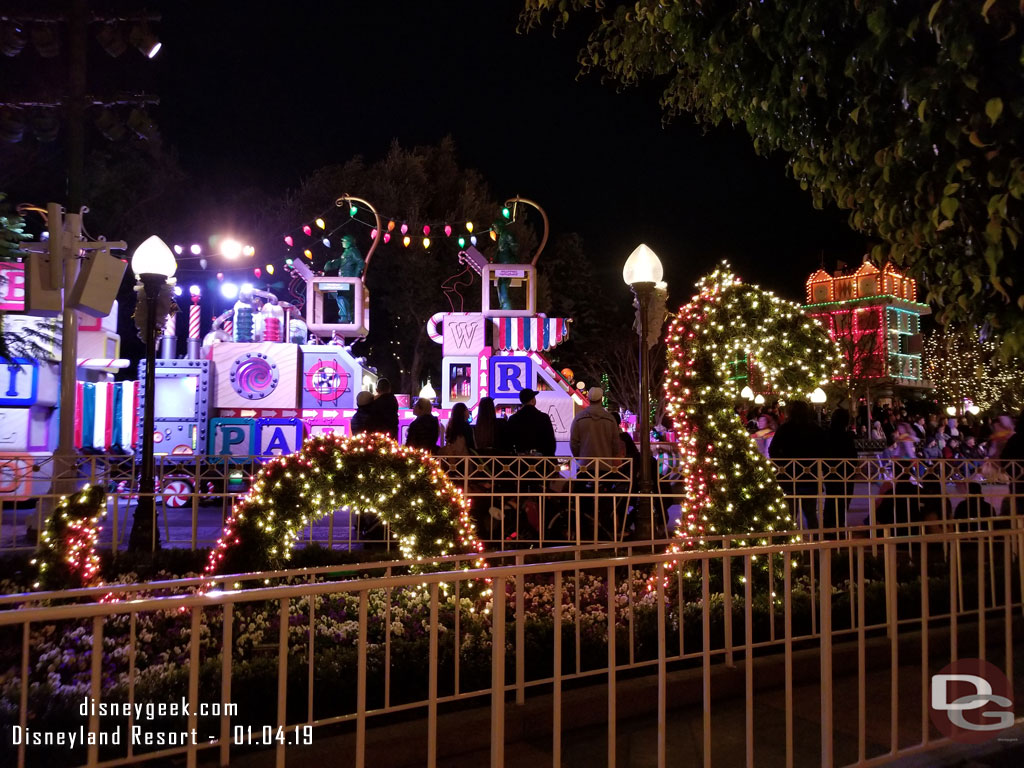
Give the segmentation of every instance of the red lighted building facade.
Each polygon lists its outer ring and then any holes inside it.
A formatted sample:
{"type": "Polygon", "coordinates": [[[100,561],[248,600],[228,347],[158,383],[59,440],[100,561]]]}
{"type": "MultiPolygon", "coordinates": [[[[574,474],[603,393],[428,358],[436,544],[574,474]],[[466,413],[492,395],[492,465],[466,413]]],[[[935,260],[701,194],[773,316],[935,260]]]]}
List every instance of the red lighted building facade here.
{"type": "Polygon", "coordinates": [[[857,389],[869,387],[872,401],[883,402],[893,396],[911,397],[931,388],[930,382],[924,379],[920,317],[930,312],[928,306],[917,301],[916,281],[901,274],[889,263],[882,270],[866,260],[855,271],[841,270],[831,274],[820,268],[806,282],[807,303],[803,308],[807,315],[816,319],[825,327],[841,349],[849,372],[850,384],[857,389]]]}

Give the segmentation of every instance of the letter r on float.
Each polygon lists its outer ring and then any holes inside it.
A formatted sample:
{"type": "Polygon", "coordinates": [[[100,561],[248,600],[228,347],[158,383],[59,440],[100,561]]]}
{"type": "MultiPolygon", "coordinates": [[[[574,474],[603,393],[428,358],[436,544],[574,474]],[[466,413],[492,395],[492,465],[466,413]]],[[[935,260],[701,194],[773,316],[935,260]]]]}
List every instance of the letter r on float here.
{"type": "Polygon", "coordinates": [[[491,397],[510,397],[517,396],[521,389],[532,386],[533,374],[533,362],[529,357],[511,356],[496,356],[490,358],[489,371],[489,393],[491,397]]]}

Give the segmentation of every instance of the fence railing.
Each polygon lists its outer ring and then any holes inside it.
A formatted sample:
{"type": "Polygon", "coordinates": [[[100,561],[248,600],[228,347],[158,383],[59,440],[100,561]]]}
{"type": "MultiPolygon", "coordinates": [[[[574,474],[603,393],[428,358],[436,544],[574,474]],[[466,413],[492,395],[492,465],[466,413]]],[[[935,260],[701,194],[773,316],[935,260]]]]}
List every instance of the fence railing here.
{"type": "MultiPolygon", "coordinates": [[[[653,496],[639,495],[631,464],[624,460],[471,456],[439,457],[452,480],[470,500],[480,537],[492,549],[515,544],[542,547],[557,544],[582,544],[657,536],[673,528],[680,514],[683,492],[677,465],[666,463],[653,496]]],[[[1024,462],[991,460],[862,458],[854,460],[809,459],[774,462],[779,483],[791,501],[795,524],[804,525],[806,513],[813,513],[819,525],[842,527],[882,522],[987,517],[1015,518],[1023,512],[1017,497],[1024,482],[1024,462]]],[[[230,458],[199,456],[185,462],[162,457],[157,466],[156,523],[164,546],[200,549],[214,545],[237,497],[247,490],[251,477],[262,467],[257,457],[230,458]]],[[[102,483],[109,489],[108,514],[99,545],[116,550],[125,548],[137,504],[137,462],[130,456],[87,456],[80,458],[80,482],[102,483]]],[[[58,500],[52,493],[24,496],[0,494],[0,549],[34,548],[38,543],[45,519],[58,500]]],[[[364,517],[362,525],[347,509],[329,510],[303,532],[302,541],[352,549],[368,545],[394,546],[388,528],[364,517]]]]}
{"type": "Polygon", "coordinates": [[[180,595],[0,610],[0,724],[28,733],[106,733],[71,749],[21,739],[0,746],[5,765],[56,765],[64,758],[89,765],[120,765],[181,755],[193,767],[203,751],[216,749],[221,766],[259,742],[282,765],[307,745],[330,737],[338,765],[397,764],[397,751],[411,764],[434,766],[442,754],[473,753],[467,764],[506,765],[506,743],[527,713],[534,726],[530,752],[557,766],[570,756],[603,748],[608,766],[617,765],[619,738],[647,753],[646,764],[665,765],[679,735],[669,722],[692,724],[694,763],[759,765],[868,765],[931,748],[944,741],[929,719],[930,676],[958,657],[987,658],[1014,680],[1022,626],[1021,530],[998,529],[722,548],[676,554],[563,551],[566,560],[532,559],[529,550],[504,554],[514,562],[481,570],[375,576],[180,595]],[[620,695],[628,688],[644,704],[620,709],[620,695]],[[467,713],[478,712],[485,725],[470,733],[467,713]]]}

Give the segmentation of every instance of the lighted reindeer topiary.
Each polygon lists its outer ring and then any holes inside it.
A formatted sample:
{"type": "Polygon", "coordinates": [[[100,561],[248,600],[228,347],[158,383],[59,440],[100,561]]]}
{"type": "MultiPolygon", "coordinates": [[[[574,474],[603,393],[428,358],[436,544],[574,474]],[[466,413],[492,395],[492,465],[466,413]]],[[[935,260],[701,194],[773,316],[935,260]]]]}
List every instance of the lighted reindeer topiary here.
{"type": "Polygon", "coordinates": [[[673,545],[676,550],[703,545],[705,535],[737,534],[736,543],[744,545],[759,532],[793,529],[793,520],[772,464],[758,451],[734,408],[739,398],[737,374],[753,364],[763,376],[764,386],[781,398],[807,398],[815,387],[826,384],[841,368],[841,355],[820,324],[802,314],[800,307],[754,285],[744,284],[725,264],[697,283],[698,294],[682,307],[667,331],[668,369],[664,386],[668,412],[676,426],[682,457],[684,492],[682,521],[675,535],[682,540],[673,545]]]}
{"type": "Polygon", "coordinates": [[[99,572],[100,562],[95,547],[102,527],[100,522],[106,513],[106,490],[101,486],[87,486],[82,490],[62,498],[58,506],[46,522],[39,547],[32,563],[38,566],[38,576],[33,586],[38,589],[61,589],[94,586],[102,583],[99,572]]]}
{"type": "Polygon", "coordinates": [[[329,434],[307,438],[299,452],[272,460],[254,476],[250,491],[236,503],[217,544],[210,553],[205,575],[284,568],[302,529],[337,509],[348,508],[353,514],[373,514],[389,526],[404,557],[420,561],[420,570],[429,570],[432,558],[461,553],[483,552],[466,502],[460,490],[451,483],[440,464],[422,450],[402,446],[383,434],[373,433],[346,438],[329,434]]]}

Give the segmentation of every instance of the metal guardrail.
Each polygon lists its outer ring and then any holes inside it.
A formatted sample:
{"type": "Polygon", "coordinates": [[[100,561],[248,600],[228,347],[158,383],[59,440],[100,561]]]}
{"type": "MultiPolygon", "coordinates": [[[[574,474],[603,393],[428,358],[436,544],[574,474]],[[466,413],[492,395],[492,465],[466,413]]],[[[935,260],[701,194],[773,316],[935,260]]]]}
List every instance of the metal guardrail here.
{"type": "MultiPolygon", "coordinates": [[[[258,716],[268,731],[277,766],[284,766],[289,752],[325,733],[325,726],[347,724],[348,732],[332,749],[340,763],[362,767],[380,760],[367,736],[391,723],[388,715],[419,716],[425,724],[421,765],[438,764],[440,715],[447,704],[479,704],[489,716],[489,765],[502,768],[506,757],[507,695],[518,705],[534,702],[551,722],[550,761],[557,767],[573,748],[566,685],[589,683],[594,706],[607,713],[604,742],[608,765],[615,764],[622,720],[616,691],[626,678],[648,680],[651,706],[650,763],[667,766],[669,684],[676,669],[700,669],[700,707],[694,723],[699,757],[710,767],[718,748],[711,735],[725,726],[742,745],[747,767],[784,745],[784,765],[868,765],[923,751],[943,743],[929,723],[929,675],[957,657],[985,657],[1013,676],[1014,656],[1021,651],[1022,531],[999,529],[955,533],[948,529],[935,534],[861,538],[619,557],[580,548],[564,561],[527,562],[530,552],[510,553],[517,563],[480,570],[372,577],[129,600],[0,610],[7,661],[6,706],[19,727],[44,727],[60,706],[30,694],[26,681],[43,679],[53,637],[73,638],[89,665],[76,674],[93,702],[151,703],[167,698],[172,687],[142,687],[154,662],[139,651],[156,625],[171,633],[185,629],[179,668],[188,713],[139,727],[200,732],[201,738],[179,745],[151,749],[133,742],[112,746],[88,745],[75,754],[88,766],[110,766],[180,756],[195,767],[202,751],[218,750],[220,765],[230,765],[258,716]],[[819,739],[798,728],[795,693],[809,664],[820,683],[819,739]],[[783,692],[782,724],[758,729],[758,704],[775,691],[783,692]],[[719,707],[722,671],[742,676],[740,707],[719,707]],[[780,681],[767,692],[754,669],[781,665],[780,681]],[[342,657],[351,659],[351,674],[342,688],[329,674],[342,657]],[[270,698],[246,695],[257,667],[270,698]],[[541,620],[559,628],[543,642],[529,641],[541,620]],[[266,630],[262,647],[251,639],[254,620],[266,630]],[[413,678],[406,675],[413,647],[420,649],[413,678]],[[197,715],[203,702],[217,706],[218,716],[197,715]],[[341,604],[349,611],[343,628],[332,612],[341,604]],[[412,646],[405,632],[419,627],[420,637],[412,646]],[[837,710],[833,697],[843,692],[845,704],[837,710]]],[[[9,764],[39,766],[45,747],[8,745],[9,764]]],[[[88,711],[79,717],[86,732],[109,730],[114,723],[88,711]]]]}
{"type": "MultiPolygon", "coordinates": [[[[472,456],[437,458],[471,502],[480,538],[493,550],[514,543],[527,546],[578,545],[670,532],[679,514],[683,496],[678,463],[664,458],[657,492],[648,499],[637,493],[629,460],[472,456]]],[[[781,487],[791,500],[795,522],[805,524],[799,512],[815,511],[820,525],[836,524],[833,514],[845,515],[850,524],[953,519],[957,515],[1017,518],[1024,510],[1013,490],[1024,487],[1024,462],[950,459],[924,460],[868,457],[854,460],[807,459],[774,462],[781,487]]],[[[157,523],[164,546],[204,549],[214,545],[237,497],[243,493],[262,463],[255,457],[200,457],[185,462],[158,457],[157,523]]],[[[79,462],[79,482],[104,483],[109,490],[108,520],[99,545],[116,551],[125,547],[137,502],[137,463],[132,456],[83,456],[79,462]]],[[[36,494],[26,500],[0,496],[0,550],[36,547],[47,515],[59,499],[51,494],[36,494]]],[[[394,546],[386,526],[359,526],[347,510],[333,510],[305,531],[301,540],[330,547],[357,548],[369,545],[394,546]]]]}

